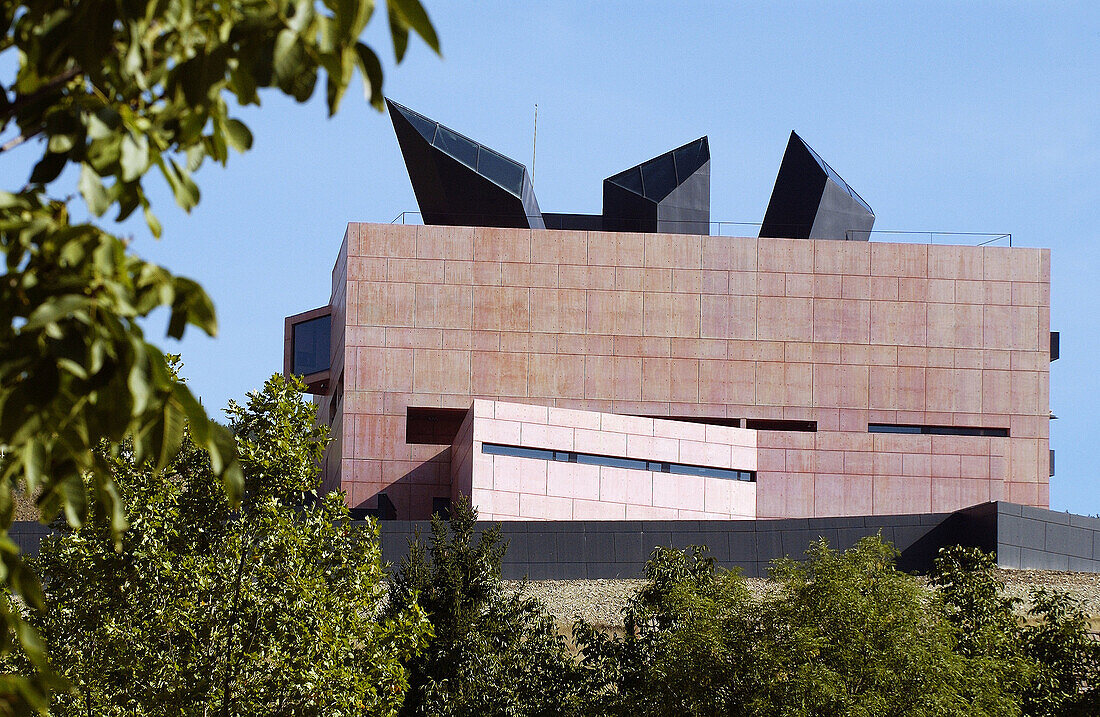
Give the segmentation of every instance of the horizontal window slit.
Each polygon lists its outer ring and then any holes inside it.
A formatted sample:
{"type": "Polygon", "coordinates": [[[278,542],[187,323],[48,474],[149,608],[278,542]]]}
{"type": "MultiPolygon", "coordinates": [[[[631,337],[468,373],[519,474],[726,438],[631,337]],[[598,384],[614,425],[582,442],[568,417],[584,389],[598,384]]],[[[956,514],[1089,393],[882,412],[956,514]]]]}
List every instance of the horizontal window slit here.
{"type": "Polygon", "coordinates": [[[930,435],[969,436],[982,437],[1009,437],[1009,429],[1001,427],[938,426],[934,425],[902,424],[868,423],[868,433],[879,433],[930,435]]]}
{"type": "Polygon", "coordinates": [[[636,414],[640,417],[671,421],[738,428],[739,427],[757,430],[776,431],[814,432],[818,430],[816,421],[810,420],[727,418],[699,416],[677,416],[644,414],[636,414]]]}
{"type": "Polygon", "coordinates": [[[590,465],[668,473],[672,474],[719,478],[749,482],[756,482],[756,472],[752,471],[657,461],[566,451],[560,451],[483,442],[481,451],[485,454],[537,459],[547,461],[569,462],[590,465]]]}

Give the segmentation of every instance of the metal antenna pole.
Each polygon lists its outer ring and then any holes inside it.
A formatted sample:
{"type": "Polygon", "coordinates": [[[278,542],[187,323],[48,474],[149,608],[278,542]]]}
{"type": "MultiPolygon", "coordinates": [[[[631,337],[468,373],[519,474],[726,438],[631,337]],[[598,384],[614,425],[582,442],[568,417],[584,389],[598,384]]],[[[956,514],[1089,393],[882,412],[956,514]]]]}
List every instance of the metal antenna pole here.
{"type": "Polygon", "coordinates": [[[534,121],[533,142],[532,153],[531,176],[532,184],[534,180],[537,136],[537,111],[538,107],[536,102],[534,108],[534,121]]]}

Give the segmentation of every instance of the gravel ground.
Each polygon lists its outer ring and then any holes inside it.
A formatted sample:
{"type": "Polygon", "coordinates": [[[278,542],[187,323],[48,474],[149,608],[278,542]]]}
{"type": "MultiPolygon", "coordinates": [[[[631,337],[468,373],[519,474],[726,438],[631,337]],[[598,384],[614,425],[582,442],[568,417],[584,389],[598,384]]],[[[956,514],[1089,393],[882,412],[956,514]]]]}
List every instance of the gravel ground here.
{"type": "MultiPolygon", "coordinates": [[[[525,593],[542,601],[556,617],[561,626],[568,626],[577,615],[598,626],[621,626],[622,611],[632,594],[645,583],[641,580],[577,580],[573,581],[531,581],[526,584],[525,593]]],[[[997,576],[1005,585],[1005,594],[1022,599],[1018,610],[1023,614],[1031,604],[1027,597],[1033,587],[1066,592],[1083,603],[1086,612],[1093,617],[1092,630],[1100,629],[1100,574],[1021,570],[997,570],[997,576]]],[[[747,579],[749,588],[758,595],[769,588],[769,581],[762,579],[747,579]]],[[[513,582],[512,587],[520,587],[523,583],[513,582]]]]}

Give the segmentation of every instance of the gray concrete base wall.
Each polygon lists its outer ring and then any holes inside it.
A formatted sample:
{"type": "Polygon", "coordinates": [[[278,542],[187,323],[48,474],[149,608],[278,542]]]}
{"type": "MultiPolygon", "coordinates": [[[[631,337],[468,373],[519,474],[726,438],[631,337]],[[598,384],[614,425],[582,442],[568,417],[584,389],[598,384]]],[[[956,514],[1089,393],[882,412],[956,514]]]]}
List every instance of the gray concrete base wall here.
{"type": "Polygon", "coordinates": [[[997,516],[996,529],[999,565],[1009,568],[1093,572],[1100,572],[1100,518],[1084,516],[1001,502],[997,504],[997,516]]]}
{"type": "MultiPolygon", "coordinates": [[[[956,513],[914,515],[800,519],[725,521],[575,521],[551,522],[516,521],[500,523],[502,537],[509,545],[501,566],[505,579],[634,579],[644,577],[644,565],[656,546],[683,548],[694,545],[706,546],[719,565],[739,568],[749,577],[765,576],[773,560],[786,556],[801,558],[811,543],[823,537],[832,548],[848,549],[865,536],[879,534],[901,552],[899,563],[904,570],[927,571],[939,547],[947,542],[977,543],[959,531],[960,520],[956,513]]],[[[418,527],[426,541],[431,529],[427,521],[388,521],[380,524],[384,559],[396,563],[408,554],[408,542],[418,527]]]]}
{"type": "MultiPolygon", "coordinates": [[[[502,538],[509,543],[501,568],[505,579],[635,579],[644,577],[644,565],[656,546],[683,548],[694,545],[706,546],[719,565],[741,568],[748,577],[765,577],[772,561],[783,556],[801,558],[811,543],[823,537],[833,549],[848,549],[864,536],[880,534],[900,551],[899,567],[905,571],[928,572],[940,547],[960,544],[997,552],[999,566],[1007,568],[1076,571],[1100,573],[1100,519],[1001,502],[984,504],[953,513],[799,519],[722,521],[573,521],[551,522],[517,521],[500,523],[502,538]]],[[[408,542],[418,527],[425,542],[431,534],[428,521],[380,521],[383,559],[396,564],[408,554],[408,542]]],[[[26,554],[37,555],[41,539],[50,529],[33,522],[15,522],[8,533],[26,554]]],[[[493,523],[480,523],[479,530],[488,530],[493,523]]]]}

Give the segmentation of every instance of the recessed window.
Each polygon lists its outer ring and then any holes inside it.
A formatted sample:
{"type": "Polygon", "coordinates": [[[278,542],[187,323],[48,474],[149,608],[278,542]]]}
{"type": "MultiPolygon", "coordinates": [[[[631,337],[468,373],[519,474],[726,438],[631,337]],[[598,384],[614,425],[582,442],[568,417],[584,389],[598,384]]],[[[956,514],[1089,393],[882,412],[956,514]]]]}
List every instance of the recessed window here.
{"type": "Polygon", "coordinates": [[[868,425],[868,432],[877,433],[966,436],[987,437],[1009,437],[1009,429],[1000,427],[937,426],[933,425],[872,423],[868,425]]]}
{"type": "Polygon", "coordinates": [[[326,315],[296,323],[292,328],[292,348],[293,352],[292,367],[293,373],[304,376],[328,370],[330,366],[331,315],[326,315]]]}
{"type": "Polygon", "coordinates": [[[407,408],[406,437],[406,444],[421,444],[448,445],[453,443],[468,412],[468,409],[460,409],[429,407],[411,407],[407,408]]]}
{"type": "Polygon", "coordinates": [[[750,482],[756,482],[756,472],[668,462],[664,462],[575,452],[542,449],[491,443],[482,443],[483,454],[498,455],[552,461],[565,462],[685,475],[711,477],[750,482]]]}
{"type": "Polygon", "coordinates": [[[758,419],[746,419],[746,428],[757,430],[774,431],[805,432],[817,432],[817,422],[809,420],[758,419]]]}
{"type": "Polygon", "coordinates": [[[809,420],[759,419],[753,419],[687,416],[652,415],[652,414],[639,416],[655,419],[709,425],[733,427],[742,427],[755,430],[774,431],[817,432],[817,422],[809,420]]]}
{"type": "Polygon", "coordinates": [[[445,520],[450,518],[451,499],[444,497],[433,497],[432,502],[432,514],[438,514],[445,520]]]}

